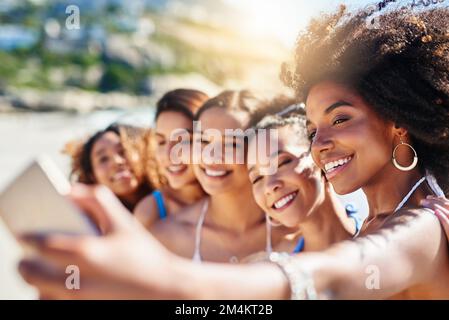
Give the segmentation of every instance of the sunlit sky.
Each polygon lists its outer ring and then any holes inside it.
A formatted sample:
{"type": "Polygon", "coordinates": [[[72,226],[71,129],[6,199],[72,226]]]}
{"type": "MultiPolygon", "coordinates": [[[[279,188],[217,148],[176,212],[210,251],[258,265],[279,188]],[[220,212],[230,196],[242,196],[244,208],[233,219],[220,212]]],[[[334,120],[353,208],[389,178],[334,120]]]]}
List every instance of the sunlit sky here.
{"type": "Polygon", "coordinates": [[[248,19],[238,22],[242,30],[256,36],[269,35],[277,38],[288,46],[292,46],[300,29],[305,27],[312,17],[322,12],[334,11],[340,4],[344,4],[351,8],[363,7],[381,1],[371,0],[262,0],[223,0],[228,4],[243,12],[248,19]]]}

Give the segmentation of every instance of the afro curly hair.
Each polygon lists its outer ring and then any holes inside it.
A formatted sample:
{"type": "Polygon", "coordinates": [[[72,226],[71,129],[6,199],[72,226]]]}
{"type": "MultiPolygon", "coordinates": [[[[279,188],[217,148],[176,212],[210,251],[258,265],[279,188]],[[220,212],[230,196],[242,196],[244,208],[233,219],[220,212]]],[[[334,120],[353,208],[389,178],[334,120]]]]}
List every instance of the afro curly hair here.
{"type": "Polygon", "coordinates": [[[321,81],[332,80],[352,87],[363,97],[378,115],[408,130],[413,144],[420,158],[420,169],[423,173],[427,170],[434,175],[447,196],[449,192],[449,23],[449,9],[445,7],[435,7],[424,10],[403,7],[385,12],[378,17],[378,27],[372,29],[366,24],[371,14],[363,10],[350,14],[343,5],[337,13],[322,16],[312,21],[306,30],[297,39],[293,65],[283,64],[281,74],[282,81],[295,90],[299,100],[304,102],[311,87],[321,81]]]}

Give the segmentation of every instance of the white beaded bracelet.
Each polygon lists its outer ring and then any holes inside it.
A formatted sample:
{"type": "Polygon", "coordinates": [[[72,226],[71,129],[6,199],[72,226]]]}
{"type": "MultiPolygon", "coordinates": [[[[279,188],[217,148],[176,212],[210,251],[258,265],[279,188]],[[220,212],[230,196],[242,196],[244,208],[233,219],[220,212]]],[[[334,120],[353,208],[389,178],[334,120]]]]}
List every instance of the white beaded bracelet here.
{"type": "Polygon", "coordinates": [[[275,252],[270,254],[269,261],[276,264],[282,271],[288,280],[290,286],[291,294],[291,300],[317,300],[317,294],[312,276],[300,269],[300,267],[295,263],[294,258],[290,254],[283,252],[275,252]]]}

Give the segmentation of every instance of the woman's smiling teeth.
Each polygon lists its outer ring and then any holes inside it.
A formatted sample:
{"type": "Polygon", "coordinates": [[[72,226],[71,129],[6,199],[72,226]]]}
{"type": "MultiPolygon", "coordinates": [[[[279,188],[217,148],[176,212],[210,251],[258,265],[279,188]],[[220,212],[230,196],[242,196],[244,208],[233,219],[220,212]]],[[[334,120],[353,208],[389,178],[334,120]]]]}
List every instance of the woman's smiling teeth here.
{"type": "Polygon", "coordinates": [[[167,166],[168,171],[172,173],[178,173],[184,170],[187,167],[184,165],[172,165],[168,167],[167,166]]]}
{"type": "Polygon", "coordinates": [[[225,171],[214,170],[208,169],[207,168],[204,170],[206,174],[207,175],[211,177],[220,177],[224,176],[229,172],[225,171]]]}
{"type": "Polygon", "coordinates": [[[296,191],[294,192],[289,194],[283,197],[274,203],[272,207],[276,209],[281,209],[285,207],[291,203],[296,196],[298,192],[296,191]]]}
{"type": "Polygon", "coordinates": [[[122,180],[123,179],[127,179],[131,178],[131,172],[127,170],[123,170],[118,172],[113,175],[111,180],[114,181],[122,180]]]}
{"type": "Polygon", "coordinates": [[[348,158],[340,159],[335,161],[329,162],[325,164],[325,169],[326,173],[329,173],[335,170],[339,167],[349,162],[352,158],[353,157],[346,157],[348,158]]]}

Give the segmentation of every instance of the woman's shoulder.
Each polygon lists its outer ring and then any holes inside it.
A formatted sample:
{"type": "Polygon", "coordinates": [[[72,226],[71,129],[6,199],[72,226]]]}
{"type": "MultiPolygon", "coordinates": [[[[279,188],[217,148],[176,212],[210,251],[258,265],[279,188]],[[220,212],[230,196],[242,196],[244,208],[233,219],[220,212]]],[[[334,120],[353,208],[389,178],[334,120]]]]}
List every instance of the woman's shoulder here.
{"type": "Polygon", "coordinates": [[[195,227],[194,224],[181,221],[174,216],[169,216],[166,220],[162,221],[162,220],[157,221],[151,226],[149,230],[155,238],[169,250],[178,255],[189,258],[193,255],[195,227]]]}
{"type": "Polygon", "coordinates": [[[434,214],[432,210],[422,207],[410,207],[401,209],[387,217],[381,225],[379,229],[387,229],[407,228],[411,232],[416,234],[419,239],[421,234],[425,239],[427,233],[431,233],[435,234],[440,232],[441,227],[438,218],[434,214]]]}
{"type": "Polygon", "coordinates": [[[371,220],[367,219],[364,224],[360,233],[360,236],[366,235],[371,233],[386,232],[393,229],[402,228],[414,229],[418,230],[420,229],[424,231],[430,227],[429,231],[439,227],[438,219],[434,215],[432,210],[421,207],[408,207],[398,210],[396,213],[390,212],[379,214],[376,218],[371,220]]]}
{"type": "Polygon", "coordinates": [[[402,209],[401,209],[394,213],[390,215],[391,220],[392,219],[396,219],[396,217],[404,219],[404,217],[409,217],[411,218],[421,216],[421,215],[432,216],[436,218],[434,214],[433,210],[423,207],[407,207],[402,209]]]}
{"type": "Polygon", "coordinates": [[[206,200],[206,198],[204,198],[192,204],[183,207],[174,215],[173,216],[174,221],[181,224],[196,224],[198,220],[206,200]]]}
{"type": "Polygon", "coordinates": [[[157,221],[159,217],[158,214],[158,210],[156,200],[154,195],[150,194],[141,199],[134,209],[134,214],[137,219],[147,228],[148,228],[157,221]]]}
{"type": "Polygon", "coordinates": [[[198,221],[200,213],[204,203],[205,202],[201,200],[195,203],[184,207],[176,214],[171,215],[165,220],[161,220],[154,224],[154,228],[152,228],[152,232],[170,233],[174,233],[183,232],[190,229],[194,229],[198,221]]]}

